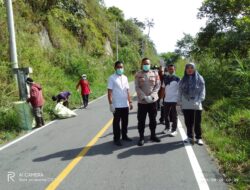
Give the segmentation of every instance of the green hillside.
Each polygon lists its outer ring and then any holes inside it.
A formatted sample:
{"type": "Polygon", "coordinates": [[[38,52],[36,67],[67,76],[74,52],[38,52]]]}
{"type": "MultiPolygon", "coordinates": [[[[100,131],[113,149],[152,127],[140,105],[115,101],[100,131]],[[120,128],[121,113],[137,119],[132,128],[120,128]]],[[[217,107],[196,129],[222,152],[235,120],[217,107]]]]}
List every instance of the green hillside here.
{"type": "MultiPolygon", "coordinates": [[[[53,119],[51,112],[55,104],[51,100],[51,96],[63,90],[68,90],[72,92],[71,103],[72,108],[80,104],[80,98],[75,89],[76,84],[81,74],[86,73],[90,82],[93,93],[90,98],[95,98],[106,92],[106,84],[108,76],[113,72],[113,64],[116,59],[116,44],[115,46],[116,32],[115,23],[118,22],[119,46],[119,59],[125,61],[126,74],[131,76],[133,72],[139,69],[140,64],[140,60],[143,55],[150,57],[154,63],[158,62],[157,54],[153,43],[143,33],[144,24],[136,19],[125,19],[122,11],[115,7],[108,8],[104,6],[102,1],[98,0],[17,0],[13,2],[16,32],[19,67],[32,67],[34,72],[31,77],[43,86],[46,102],[45,111],[46,119],[53,119]],[[142,50],[143,44],[147,44],[144,55],[142,50]]],[[[10,139],[20,132],[18,128],[12,106],[14,101],[18,101],[18,92],[13,79],[9,57],[8,36],[6,10],[4,3],[0,0],[0,81],[0,143],[10,139]]]]}

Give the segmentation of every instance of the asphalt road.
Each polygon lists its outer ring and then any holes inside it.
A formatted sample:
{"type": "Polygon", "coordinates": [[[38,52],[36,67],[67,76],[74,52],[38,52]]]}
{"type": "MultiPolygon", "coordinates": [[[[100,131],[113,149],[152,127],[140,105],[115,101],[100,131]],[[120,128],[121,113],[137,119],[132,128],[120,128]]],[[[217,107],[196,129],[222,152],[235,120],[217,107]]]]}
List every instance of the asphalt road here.
{"type": "MultiPolygon", "coordinates": [[[[147,140],[145,146],[141,147],[136,146],[138,139],[136,111],[136,100],[134,103],[135,108],[130,113],[129,131],[128,134],[133,140],[132,142],[123,142],[123,147],[116,147],[112,142],[112,127],[109,127],[111,121],[112,115],[109,111],[106,95],[89,105],[88,109],[84,110],[77,110],[78,117],[57,121],[47,126],[25,138],[0,151],[0,190],[32,190],[53,189],[53,187],[64,190],[74,190],[78,189],[87,190],[166,190],[170,189],[183,190],[209,189],[214,190],[220,190],[229,189],[223,181],[214,161],[208,154],[205,146],[184,146],[183,140],[179,132],[177,137],[170,137],[159,133],[164,129],[163,125],[157,125],[157,131],[162,141],[161,143],[153,143],[147,140]]],[[[183,130],[184,126],[182,116],[180,115],[179,129],[183,130]]],[[[148,140],[150,134],[148,127],[145,131],[148,140]]]]}

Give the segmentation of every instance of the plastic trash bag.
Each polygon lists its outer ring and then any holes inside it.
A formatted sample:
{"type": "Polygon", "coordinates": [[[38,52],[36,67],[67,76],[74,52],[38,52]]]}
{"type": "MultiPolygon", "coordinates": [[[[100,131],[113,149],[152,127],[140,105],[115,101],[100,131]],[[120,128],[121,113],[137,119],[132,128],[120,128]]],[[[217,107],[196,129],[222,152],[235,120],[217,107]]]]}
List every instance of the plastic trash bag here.
{"type": "Polygon", "coordinates": [[[77,114],[63,105],[62,103],[57,103],[57,104],[54,110],[54,114],[60,118],[63,119],[69,118],[77,116],[77,114]]]}

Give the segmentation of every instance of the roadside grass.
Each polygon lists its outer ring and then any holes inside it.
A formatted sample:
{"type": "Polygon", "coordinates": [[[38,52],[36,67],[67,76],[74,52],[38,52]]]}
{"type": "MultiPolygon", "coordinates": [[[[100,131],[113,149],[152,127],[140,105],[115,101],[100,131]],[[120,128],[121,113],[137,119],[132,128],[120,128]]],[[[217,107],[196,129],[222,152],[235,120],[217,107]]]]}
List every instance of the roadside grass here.
{"type": "MultiPolygon", "coordinates": [[[[76,85],[82,74],[87,74],[91,87],[92,93],[89,100],[95,99],[106,93],[106,89],[108,76],[114,72],[114,66],[115,56],[108,56],[112,54],[107,52],[106,43],[114,51],[116,47],[114,43],[115,36],[113,32],[113,19],[117,21],[115,12],[109,11],[100,5],[98,1],[86,1],[83,9],[80,2],[74,9],[71,9],[70,4],[65,1],[61,5],[65,8],[58,8],[59,5],[50,7],[45,13],[42,8],[43,5],[34,1],[31,6],[30,1],[16,1],[13,4],[15,15],[15,19],[17,43],[18,59],[19,67],[33,67],[33,72],[30,76],[38,83],[42,85],[44,97],[46,102],[44,108],[44,117],[47,122],[55,119],[53,112],[56,103],[51,100],[52,96],[57,94],[62,91],[69,91],[73,94],[70,98],[70,109],[79,108],[81,101],[80,93],[76,91],[76,85]],[[89,12],[85,16],[81,16],[77,13],[89,12]],[[36,12],[33,6],[36,6],[36,12]]],[[[9,60],[8,45],[8,31],[5,7],[0,2],[0,82],[0,144],[13,139],[24,132],[19,128],[18,123],[14,114],[13,102],[20,100],[9,60]]],[[[122,16],[119,19],[125,20],[119,26],[120,34],[119,38],[121,43],[119,49],[119,59],[124,61],[127,74],[131,73],[139,68],[140,52],[140,47],[139,43],[143,39],[148,40],[138,26],[122,16]]],[[[149,41],[146,54],[156,62],[158,57],[152,43],[149,41]]]]}
{"type": "Polygon", "coordinates": [[[15,112],[11,110],[0,110],[1,117],[0,124],[0,144],[7,142],[15,138],[21,133],[21,129],[19,127],[18,129],[18,124],[16,118],[15,112]],[[7,126],[6,124],[7,122],[7,126]],[[3,127],[4,126],[6,127],[3,127]]]}
{"type": "Polygon", "coordinates": [[[211,117],[211,111],[214,112],[214,110],[209,111],[204,113],[203,123],[204,137],[206,142],[209,146],[211,153],[217,160],[220,167],[220,172],[224,175],[225,179],[224,180],[229,184],[231,189],[243,190],[250,189],[250,141],[249,136],[246,135],[250,133],[245,129],[248,128],[249,130],[249,119],[250,117],[248,109],[240,113],[236,111],[234,114],[228,116],[224,121],[219,123],[214,121],[211,117]],[[248,124],[243,120],[248,119],[248,124]],[[244,123],[244,124],[239,127],[240,123],[244,123]]]}
{"type": "MultiPolygon", "coordinates": [[[[8,110],[4,111],[0,111],[1,112],[0,129],[0,144],[3,144],[12,140],[28,132],[21,129],[16,119],[17,117],[15,112],[11,106],[8,110]]],[[[93,92],[90,96],[90,100],[93,100],[105,94],[106,92],[106,83],[99,83],[101,84],[96,84],[92,86],[92,92],[93,92]]],[[[46,122],[47,123],[57,118],[55,116],[53,113],[53,109],[55,105],[55,103],[49,100],[48,99],[49,105],[48,102],[44,110],[44,115],[46,122]]],[[[81,103],[82,102],[80,93],[74,91],[70,99],[70,105],[71,109],[79,108],[81,103]]]]}

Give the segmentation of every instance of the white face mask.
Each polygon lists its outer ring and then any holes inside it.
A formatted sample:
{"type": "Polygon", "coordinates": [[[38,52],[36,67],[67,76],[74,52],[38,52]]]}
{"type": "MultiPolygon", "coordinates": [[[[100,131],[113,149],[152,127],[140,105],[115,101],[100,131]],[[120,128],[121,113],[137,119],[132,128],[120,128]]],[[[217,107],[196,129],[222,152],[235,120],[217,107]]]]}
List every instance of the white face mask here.
{"type": "Polygon", "coordinates": [[[169,73],[170,76],[174,76],[175,74],[175,72],[174,72],[171,74],[169,73]]]}
{"type": "Polygon", "coordinates": [[[165,72],[165,75],[170,76],[174,76],[175,74],[175,73],[174,71],[171,75],[169,72],[165,72]]]}

